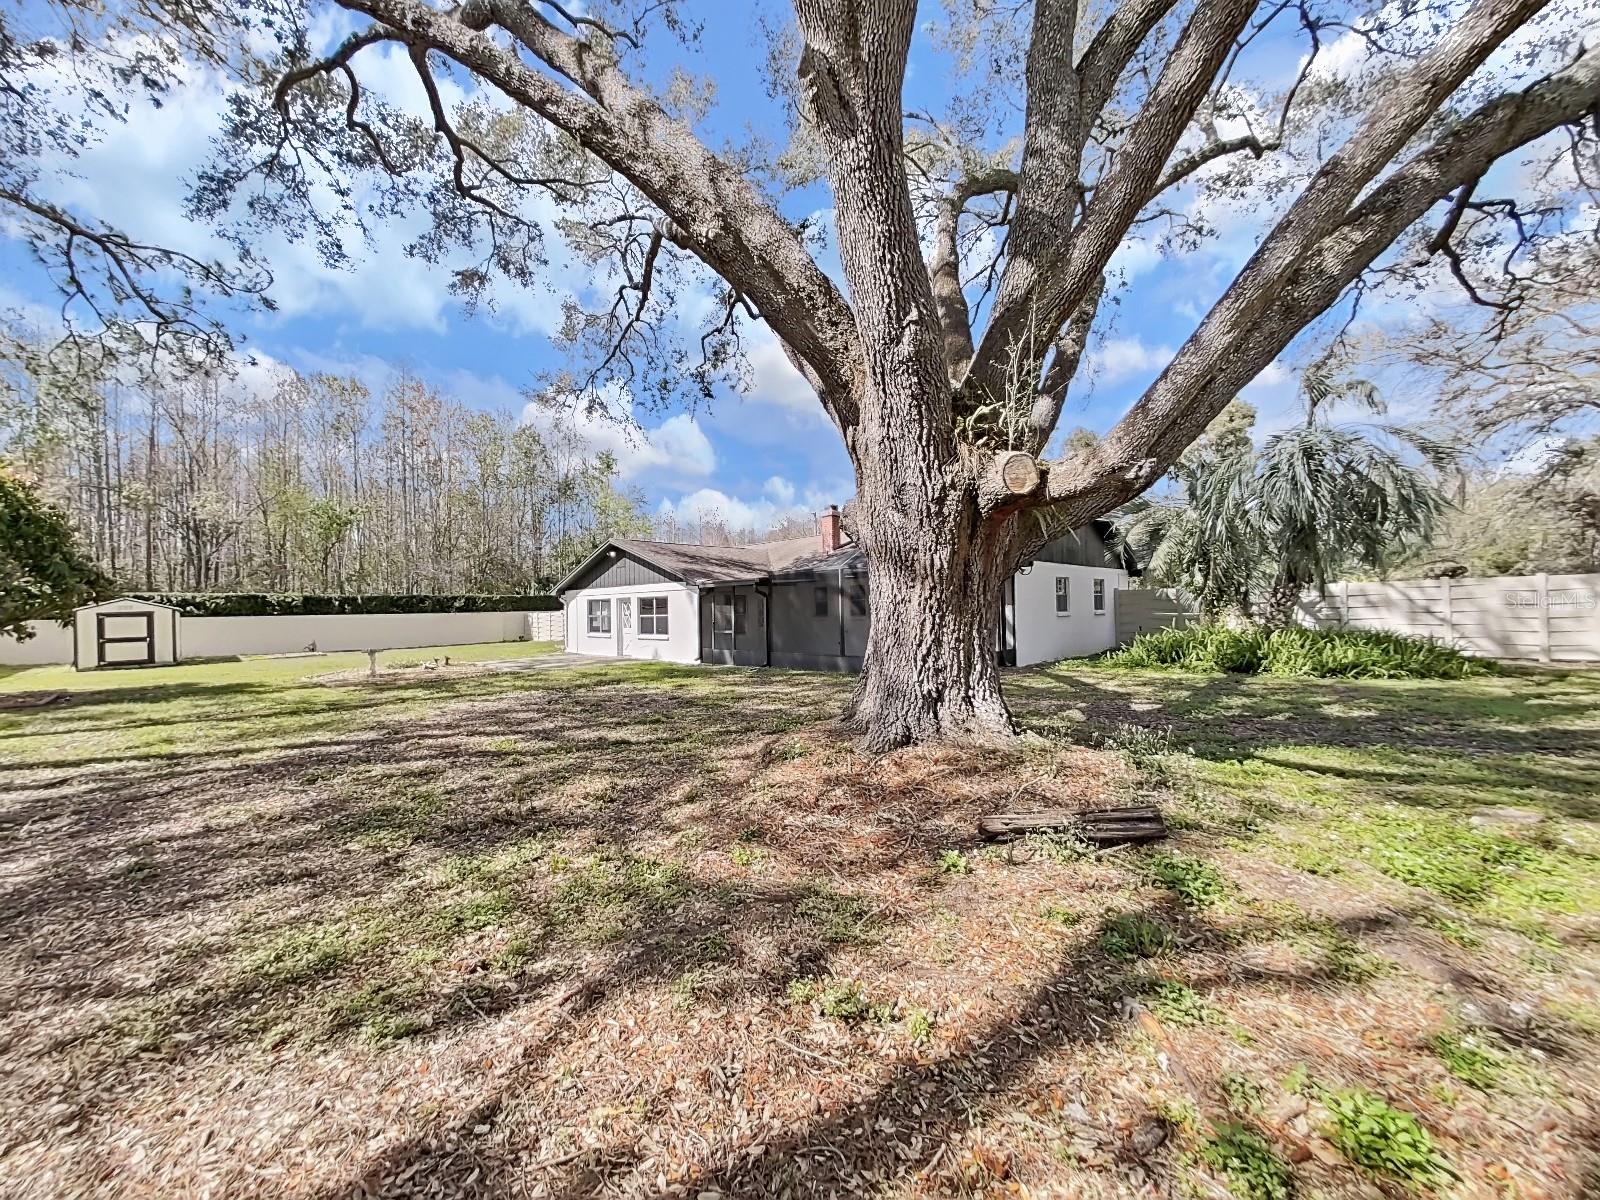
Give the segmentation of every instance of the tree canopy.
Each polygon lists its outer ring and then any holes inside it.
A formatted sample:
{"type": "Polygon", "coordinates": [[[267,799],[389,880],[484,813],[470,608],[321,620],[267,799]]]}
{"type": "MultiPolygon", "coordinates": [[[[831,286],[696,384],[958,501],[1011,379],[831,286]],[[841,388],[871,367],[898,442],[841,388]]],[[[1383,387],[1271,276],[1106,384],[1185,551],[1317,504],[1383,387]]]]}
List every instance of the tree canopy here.
{"type": "Polygon", "coordinates": [[[28,622],[69,619],[74,608],[108,596],[111,581],[82,552],[70,522],[61,510],[43,501],[32,484],[0,462],[0,635],[23,641],[34,636],[28,622]]]}

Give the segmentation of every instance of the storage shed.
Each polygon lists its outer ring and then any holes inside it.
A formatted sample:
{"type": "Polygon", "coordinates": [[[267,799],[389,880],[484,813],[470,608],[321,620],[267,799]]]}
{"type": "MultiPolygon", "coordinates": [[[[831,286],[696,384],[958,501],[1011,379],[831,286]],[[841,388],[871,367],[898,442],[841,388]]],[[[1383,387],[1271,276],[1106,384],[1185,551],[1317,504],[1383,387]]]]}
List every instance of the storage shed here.
{"type": "Polygon", "coordinates": [[[80,671],[111,667],[169,665],[177,662],[180,654],[179,629],[181,614],[177,608],[154,602],[129,598],[120,598],[81,607],[74,611],[74,667],[80,671]]]}

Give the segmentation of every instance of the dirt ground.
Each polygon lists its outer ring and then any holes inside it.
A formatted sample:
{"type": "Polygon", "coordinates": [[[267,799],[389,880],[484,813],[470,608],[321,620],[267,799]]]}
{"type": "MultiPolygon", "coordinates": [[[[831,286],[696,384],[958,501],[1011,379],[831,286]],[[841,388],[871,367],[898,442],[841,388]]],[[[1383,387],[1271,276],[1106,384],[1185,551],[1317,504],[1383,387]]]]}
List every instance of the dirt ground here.
{"type": "Polygon", "coordinates": [[[45,709],[0,711],[0,1195],[21,1197],[667,1196],[1578,1196],[1600,1194],[1596,887],[1600,687],[1582,675],[1406,686],[1161,678],[1085,668],[1015,674],[1010,691],[1030,734],[1009,748],[941,748],[865,758],[830,723],[849,681],[820,675],[639,665],[506,674],[471,667],[329,683],[308,663],[298,676],[193,673],[77,691],[45,709]],[[980,813],[1160,803],[1174,829],[1161,848],[1096,852],[1062,837],[987,848],[974,835],[980,813]]]}

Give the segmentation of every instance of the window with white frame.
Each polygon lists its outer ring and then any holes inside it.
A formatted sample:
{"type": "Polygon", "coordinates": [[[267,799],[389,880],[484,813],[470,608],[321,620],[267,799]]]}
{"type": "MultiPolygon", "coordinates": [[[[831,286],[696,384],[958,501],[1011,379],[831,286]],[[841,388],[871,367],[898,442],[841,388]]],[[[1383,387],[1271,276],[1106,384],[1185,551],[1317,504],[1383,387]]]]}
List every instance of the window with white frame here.
{"type": "Polygon", "coordinates": [[[1106,603],[1105,582],[1104,578],[1095,578],[1093,582],[1093,593],[1092,602],[1093,612],[1098,615],[1104,615],[1106,611],[1106,603]]]}
{"type": "Polygon", "coordinates": [[[667,638],[669,633],[667,596],[641,597],[639,601],[639,633],[641,637],[654,638],[667,638]]]}
{"type": "Polygon", "coordinates": [[[611,633],[611,601],[607,599],[589,599],[587,603],[587,630],[590,635],[605,635],[611,633]]]}
{"type": "Polygon", "coordinates": [[[1055,579],[1055,611],[1058,616],[1065,616],[1070,615],[1070,577],[1060,576],[1055,579]]]}

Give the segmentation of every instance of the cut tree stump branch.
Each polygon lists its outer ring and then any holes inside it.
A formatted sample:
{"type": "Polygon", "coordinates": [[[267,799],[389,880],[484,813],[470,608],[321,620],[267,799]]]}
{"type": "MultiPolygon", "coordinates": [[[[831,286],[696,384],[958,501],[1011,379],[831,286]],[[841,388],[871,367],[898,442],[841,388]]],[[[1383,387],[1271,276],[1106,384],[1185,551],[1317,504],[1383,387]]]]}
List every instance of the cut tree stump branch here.
{"type": "Polygon", "coordinates": [[[1164,838],[1169,834],[1160,810],[1152,806],[1136,806],[1116,809],[1073,811],[1061,810],[1027,813],[994,814],[981,817],[978,823],[979,836],[986,841],[1008,841],[1033,833],[1058,832],[1068,834],[1090,843],[1101,846],[1144,843],[1164,838]]]}

